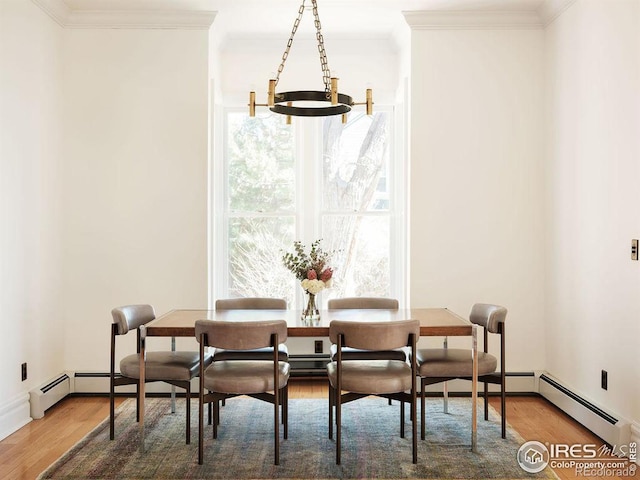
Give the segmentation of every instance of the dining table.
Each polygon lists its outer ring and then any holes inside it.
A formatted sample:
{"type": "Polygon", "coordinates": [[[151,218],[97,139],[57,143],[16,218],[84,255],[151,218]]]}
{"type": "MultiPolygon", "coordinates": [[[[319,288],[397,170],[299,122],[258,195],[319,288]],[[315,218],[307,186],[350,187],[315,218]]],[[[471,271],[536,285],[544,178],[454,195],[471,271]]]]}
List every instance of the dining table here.
{"type": "Polygon", "coordinates": [[[477,327],[468,320],[446,308],[411,308],[407,309],[341,309],[321,310],[318,318],[311,321],[302,318],[301,310],[290,309],[282,310],[221,310],[199,309],[177,309],[171,310],[152,321],[140,327],[140,381],[138,390],[140,410],[139,414],[140,450],[144,452],[145,444],[144,402],[145,398],[145,354],[147,337],[171,337],[174,350],[176,337],[195,337],[195,324],[197,320],[230,321],[286,320],[287,324],[287,333],[289,337],[329,337],[329,324],[333,320],[379,322],[409,320],[418,320],[420,324],[420,336],[442,337],[459,336],[469,336],[471,341],[471,352],[473,369],[471,399],[471,450],[475,453],[477,446],[477,374],[478,370],[477,327]]]}

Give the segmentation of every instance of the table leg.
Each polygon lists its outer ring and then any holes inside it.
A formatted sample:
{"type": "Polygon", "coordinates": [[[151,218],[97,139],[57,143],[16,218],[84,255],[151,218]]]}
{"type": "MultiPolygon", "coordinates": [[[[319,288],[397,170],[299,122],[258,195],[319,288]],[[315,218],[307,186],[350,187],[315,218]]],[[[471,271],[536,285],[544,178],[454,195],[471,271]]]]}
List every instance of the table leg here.
{"type": "Polygon", "coordinates": [[[144,425],[145,411],[145,363],[146,355],[145,350],[146,330],[143,324],[140,328],[141,336],[139,348],[140,369],[139,376],[139,386],[138,390],[139,400],[139,421],[140,443],[140,450],[143,454],[145,450],[145,429],[144,425]]]}
{"type": "MultiPolygon", "coordinates": [[[[443,410],[446,415],[448,412],[448,383],[446,380],[443,384],[443,410]]],[[[445,337],[443,343],[443,347],[445,350],[448,349],[448,337],[445,337]]]]}
{"type": "MultiPolygon", "coordinates": [[[[173,384],[171,387],[171,413],[175,415],[176,409],[176,388],[173,384]]],[[[175,353],[176,346],[176,342],[175,337],[171,337],[171,351],[175,353]]]]}
{"type": "Polygon", "coordinates": [[[477,338],[477,326],[473,324],[472,333],[472,354],[473,358],[472,379],[472,437],[471,441],[472,445],[472,452],[477,452],[477,410],[478,376],[478,361],[477,338]]]}

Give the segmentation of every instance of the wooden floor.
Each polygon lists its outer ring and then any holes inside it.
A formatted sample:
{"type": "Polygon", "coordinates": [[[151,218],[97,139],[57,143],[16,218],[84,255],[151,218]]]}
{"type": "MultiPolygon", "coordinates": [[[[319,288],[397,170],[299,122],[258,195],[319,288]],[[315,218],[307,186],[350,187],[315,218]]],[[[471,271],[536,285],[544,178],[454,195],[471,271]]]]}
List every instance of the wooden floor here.
{"type": "MultiPolygon", "coordinates": [[[[43,419],[33,421],[15,433],[0,442],[0,479],[33,479],[98,424],[108,416],[108,397],[71,397],[63,400],[47,411],[43,419]]],[[[543,442],[574,444],[583,444],[592,443],[599,446],[604,442],[541,397],[531,396],[518,396],[507,398],[507,416],[509,424],[526,440],[536,440],[543,442]]],[[[327,386],[325,382],[296,380],[290,382],[290,398],[327,398],[327,386]]],[[[555,470],[560,479],[571,479],[578,478],[571,469],[555,470]]],[[[491,404],[499,411],[499,398],[491,398],[491,404]]],[[[592,479],[609,480],[616,477],[588,477],[592,479]]],[[[635,476],[626,478],[640,478],[640,474],[635,476]]],[[[118,403],[124,400],[119,398],[118,403]]]]}

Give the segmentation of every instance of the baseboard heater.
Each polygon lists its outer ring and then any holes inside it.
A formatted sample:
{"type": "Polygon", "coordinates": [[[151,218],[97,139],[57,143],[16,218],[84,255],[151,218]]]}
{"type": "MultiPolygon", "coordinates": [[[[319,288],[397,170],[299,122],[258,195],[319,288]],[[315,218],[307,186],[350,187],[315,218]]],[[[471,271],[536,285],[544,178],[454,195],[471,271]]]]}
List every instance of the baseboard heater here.
{"type": "Polygon", "coordinates": [[[44,417],[45,411],[70,393],[71,393],[71,383],[70,378],[67,374],[63,374],[58,377],[53,379],[34,389],[29,392],[30,396],[30,414],[33,419],[39,419],[44,417]]]}
{"type": "Polygon", "coordinates": [[[546,374],[542,374],[539,379],[539,393],[548,400],[602,439],[610,445],[625,445],[629,443],[631,434],[631,426],[629,422],[611,414],[572,391],[555,379],[546,374]]]}
{"type": "Polygon", "coordinates": [[[291,377],[326,377],[327,375],[326,365],[330,362],[330,356],[326,354],[312,354],[308,355],[289,355],[289,361],[291,369],[291,377]]]}

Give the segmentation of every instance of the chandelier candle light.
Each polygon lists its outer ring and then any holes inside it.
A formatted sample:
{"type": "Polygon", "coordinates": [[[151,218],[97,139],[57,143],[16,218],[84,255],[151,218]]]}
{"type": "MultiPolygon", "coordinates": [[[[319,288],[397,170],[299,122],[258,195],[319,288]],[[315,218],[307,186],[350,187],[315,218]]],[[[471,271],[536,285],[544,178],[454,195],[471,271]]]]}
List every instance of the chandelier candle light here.
{"type": "Polygon", "coordinates": [[[312,243],[310,252],[306,254],[304,245],[299,241],[294,241],[294,253],[285,253],[282,258],[284,266],[293,273],[300,282],[308,297],[305,308],[303,310],[301,318],[303,324],[313,326],[319,323],[320,317],[315,298],[318,293],[324,289],[330,287],[332,283],[333,269],[327,265],[333,253],[334,252],[327,252],[322,249],[320,245],[321,240],[317,240],[312,243]]]}
{"type": "Polygon", "coordinates": [[[287,124],[291,124],[291,116],[323,116],[342,115],[342,122],[346,124],[346,115],[354,105],[366,105],[366,115],[372,115],[373,100],[372,95],[372,89],[367,89],[365,102],[355,103],[351,96],[338,92],[338,78],[331,76],[324,45],[324,40],[322,35],[316,0],[311,0],[321,65],[325,91],[292,91],[276,93],[275,89],[277,85],[305,9],[305,0],[303,0],[296,19],[275,78],[269,80],[267,100],[267,104],[257,104],[255,91],[250,91],[249,104],[249,112],[251,117],[255,116],[256,106],[267,106],[271,111],[287,116],[287,124]],[[331,106],[326,106],[327,102],[331,106]]]}

